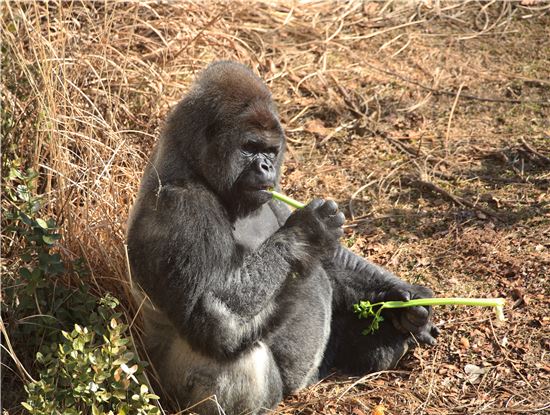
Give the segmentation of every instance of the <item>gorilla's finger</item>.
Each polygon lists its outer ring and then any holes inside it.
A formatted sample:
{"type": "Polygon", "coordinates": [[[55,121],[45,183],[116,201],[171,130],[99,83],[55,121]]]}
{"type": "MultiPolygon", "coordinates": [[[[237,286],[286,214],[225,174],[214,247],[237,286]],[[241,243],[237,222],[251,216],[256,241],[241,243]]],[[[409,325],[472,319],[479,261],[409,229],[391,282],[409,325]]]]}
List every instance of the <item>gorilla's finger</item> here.
{"type": "Polygon", "coordinates": [[[420,344],[427,344],[432,346],[436,345],[437,341],[434,337],[432,337],[430,333],[426,331],[423,331],[415,335],[415,337],[420,344]]]}
{"type": "Polygon", "coordinates": [[[411,288],[412,293],[413,291],[412,299],[426,298],[430,298],[434,296],[434,294],[432,290],[427,287],[419,285],[413,285],[411,288]]]}
{"type": "Polygon", "coordinates": [[[315,210],[319,208],[325,202],[321,199],[315,198],[307,205],[306,205],[305,209],[310,210],[315,210]]]}
{"type": "Polygon", "coordinates": [[[402,313],[399,318],[399,322],[401,327],[407,332],[411,332],[416,333],[419,331],[420,326],[417,325],[408,320],[407,317],[406,313],[402,313]]]}
{"type": "Polygon", "coordinates": [[[428,322],[430,314],[428,309],[424,307],[420,306],[416,306],[414,307],[410,307],[405,311],[405,315],[408,320],[412,323],[418,326],[424,325],[428,322]]]}
{"type": "Polygon", "coordinates": [[[338,212],[337,214],[333,216],[327,221],[327,225],[331,227],[341,227],[345,222],[345,217],[343,213],[342,212],[338,212]]]}
{"type": "Polygon", "coordinates": [[[441,334],[441,330],[437,327],[434,325],[432,325],[430,329],[430,333],[434,338],[439,336],[441,334]]]}
{"type": "Polygon", "coordinates": [[[319,209],[319,214],[323,216],[328,216],[335,215],[338,210],[338,206],[337,203],[332,200],[327,200],[319,209]]]}
{"type": "Polygon", "coordinates": [[[389,290],[384,297],[384,301],[409,301],[410,299],[410,294],[407,290],[399,288],[394,287],[389,290]]]}
{"type": "Polygon", "coordinates": [[[407,333],[411,330],[406,329],[401,323],[400,319],[398,315],[391,315],[390,318],[393,325],[399,332],[403,333],[407,333]]]}

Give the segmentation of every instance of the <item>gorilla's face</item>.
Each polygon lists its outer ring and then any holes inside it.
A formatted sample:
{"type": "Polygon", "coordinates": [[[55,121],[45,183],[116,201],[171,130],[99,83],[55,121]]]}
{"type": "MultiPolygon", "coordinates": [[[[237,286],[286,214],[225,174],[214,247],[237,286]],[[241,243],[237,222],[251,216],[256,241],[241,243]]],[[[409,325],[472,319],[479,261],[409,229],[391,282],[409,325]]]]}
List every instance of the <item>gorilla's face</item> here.
{"type": "Polygon", "coordinates": [[[252,130],[243,134],[239,147],[235,151],[234,157],[239,160],[238,164],[243,167],[233,186],[232,194],[239,195],[250,203],[255,204],[260,204],[265,202],[270,199],[271,195],[265,191],[275,187],[278,174],[278,167],[277,162],[279,154],[281,151],[281,140],[278,132],[270,131],[252,130]]]}
{"type": "Polygon", "coordinates": [[[204,158],[211,162],[203,164],[203,173],[234,217],[239,217],[252,212],[271,199],[271,195],[266,190],[275,187],[279,178],[279,172],[283,157],[284,147],[284,135],[271,100],[263,99],[248,104],[240,113],[236,114],[229,120],[226,113],[222,124],[225,128],[212,130],[214,139],[208,140],[207,153],[204,158]],[[210,163],[215,159],[217,163],[210,163]]]}

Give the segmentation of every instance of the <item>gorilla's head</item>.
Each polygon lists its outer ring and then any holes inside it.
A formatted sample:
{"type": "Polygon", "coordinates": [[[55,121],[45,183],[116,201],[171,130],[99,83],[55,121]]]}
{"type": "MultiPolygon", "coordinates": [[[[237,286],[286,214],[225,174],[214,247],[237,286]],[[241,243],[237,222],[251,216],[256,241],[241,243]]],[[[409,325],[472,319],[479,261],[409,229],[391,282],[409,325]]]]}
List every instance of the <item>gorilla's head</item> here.
{"type": "Polygon", "coordinates": [[[279,172],[284,150],[284,136],[270,92],[260,78],[245,66],[234,62],[221,61],[211,64],[201,73],[188,94],[178,105],[169,117],[163,139],[170,142],[167,148],[177,151],[177,156],[173,155],[172,163],[178,163],[174,156],[181,160],[181,169],[189,170],[218,195],[233,217],[245,215],[255,210],[271,198],[265,190],[275,186],[279,178],[279,172]]]}

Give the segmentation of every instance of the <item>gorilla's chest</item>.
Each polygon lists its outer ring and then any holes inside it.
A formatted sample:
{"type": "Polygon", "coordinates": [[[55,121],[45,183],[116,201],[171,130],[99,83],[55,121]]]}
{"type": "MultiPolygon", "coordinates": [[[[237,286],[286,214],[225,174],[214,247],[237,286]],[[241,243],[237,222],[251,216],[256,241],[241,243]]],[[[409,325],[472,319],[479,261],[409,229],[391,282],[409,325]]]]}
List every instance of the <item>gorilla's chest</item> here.
{"type": "Polygon", "coordinates": [[[279,226],[276,217],[268,205],[263,205],[259,212],[257,214],[248,216],[237,220],[234,225],[233,235],[237,244],[242,246],[246,251],[254,251],[266,240],[274,233],[278,230],[279,226]]]}

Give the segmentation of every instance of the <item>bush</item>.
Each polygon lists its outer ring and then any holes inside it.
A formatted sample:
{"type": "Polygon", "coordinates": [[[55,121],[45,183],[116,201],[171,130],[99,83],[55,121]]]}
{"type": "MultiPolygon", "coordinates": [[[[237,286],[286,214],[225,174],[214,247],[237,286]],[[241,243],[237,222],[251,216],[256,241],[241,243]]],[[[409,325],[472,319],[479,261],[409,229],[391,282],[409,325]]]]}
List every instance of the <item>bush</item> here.
{"type": "Polygon", "coordinates": [[[6,194],[3,219],[5,223],[3,230],[6,234],[11,234],[17,248],[5,256],[10,257],[8,275],[11,275],[12,284],[5,284],[5,313],[8,321],[18,325],[17,332],[12,330],[14,336],[24,338],[27,346],[37,348],[44,342],[57,341],[60,337],[60,330],[71,326],[75,323],[84,324],[95,307],[96,300],[89,292],[83,278],[88,274],[82,260],[64,261],[59,252],[58,242],[61,238],[55,220],[41,216],[43,207],[42,196],[36,194],[38,174],[31,169],[24,169],[20,160],[16,159],[8,163],[9,171],[3,187],[6,194]]]}
{"type": "Polygon", "coordinates": [[[65,414],[159,414],[159,409],[150,401],[158,399],[156,395],[149,393],[142,370],[142,366],[131,349],[131,339],[125,334],[128,327],[120,322],[120,314],[113,312],[119,301],[109,295],[100,300],[97,312],[91,315],[89,328],[76,325],[71,332],[62,331],[63,341],[58,344],[52,344],[48,352],[37,354],[37,361],[43,366],[39,369],[40,379],[25,386],[28,396],[27,401],[22,404],[30,413],[38,415],[65,414]]]}
{"type": "Polygon", "coordinates": [[[87,269],[81,259],[68,260],[61,257],[59,242],[61,238],[55,220],[42,217],[42,196],[37,193],[38,174],[31,169],[25,169],[19,159],[9,161],[4,159],[3,166],[9,172],[4,179],[3,188],[6,196],[3,201],[3,229],[14,242],[15,249],[8,251],[7,283],[4,287],[2,314],[11,343],[28,365],[30,356],[36,356],[33,373],[37,379],[24,386],[27,396],[22,406],[32,414],[155,414],[160,412],[153,402],[157,396],[149,392],[143,372],[144,364],[137,359],[127,325],[123,324],[121,313],[116,311],[119,301],[109,293],[99,299],[90,293],[87,269]]]}

